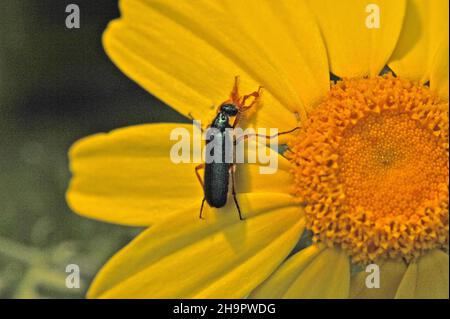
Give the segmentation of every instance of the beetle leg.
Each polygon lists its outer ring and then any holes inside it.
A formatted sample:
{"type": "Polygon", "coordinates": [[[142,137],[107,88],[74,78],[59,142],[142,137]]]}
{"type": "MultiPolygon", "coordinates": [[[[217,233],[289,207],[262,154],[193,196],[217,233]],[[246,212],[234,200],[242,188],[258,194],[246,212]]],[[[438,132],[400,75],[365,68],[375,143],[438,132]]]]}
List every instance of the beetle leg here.
{"type": "MultiPolygon", "coordinates": [[[[198,171],[201,169],[204,169],[205,165],[204,163],[200,164],[195,167],[195,172],[198,179],[202,187],[203,190],[204,188],[204,183],[198,171]]],[[[202,219],[203,219],[202,215],[205,201],[206,199],[207,198],[203,197],[202,202],[200,209],[199,218],[202,219]]]]}
{"type": "Polygon", "coordinates": [[[202,202],[200,210],[199,217],[200,219],[204,219],[202,215],[205,201],[206,200],[205,197],[202,199],[202,202]]]}
{"type": "Polygon", "coordinates": [[[205,164],[204,163],[197,165],[195,168],[195,173],[200,184],[201,184],[203,190],[204,188],[204,183],[198,171],[205,168],[205,164]]]}
{"type": "Polygon", "coordinates": [[[240,207],[237,200],[235,188],[235,176],[236,164],[232,164],[230,168],[230,172],[232,180],[232,194],[234,201],[235,204],[238,211],[239,216],[240,220],[244,220],[246,218],[243,218],[241,212],[240,207]]]}

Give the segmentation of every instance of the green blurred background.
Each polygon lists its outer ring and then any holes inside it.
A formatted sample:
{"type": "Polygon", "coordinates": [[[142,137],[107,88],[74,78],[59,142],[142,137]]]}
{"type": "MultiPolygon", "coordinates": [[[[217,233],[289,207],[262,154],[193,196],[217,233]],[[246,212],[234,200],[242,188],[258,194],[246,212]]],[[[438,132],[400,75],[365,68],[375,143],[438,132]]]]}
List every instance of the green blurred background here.
{"type": "Polygon", "coordinates": [[[129,125],[153,122],[184,121],[180,115],[157,100],[123,75],[106,56],[101,45],[101,35],[109,21],[119,16],[117,0],[78,1],[43,0],[33,1],[0,0],[0,232],[0,298],[79,298],[83,297],[94,275],[108,258],[137,234],[139,229],[117,226],[86,219],[72,213],[65,203],[65,193],[70,177],[68,169],[67,151],[73,142],[87,135],[129,125]],[[81,29],[67,29],[65,25],[66,14],[65,9],[70,2],[79,5],[81,13],[81,29]],[[65,267],[69,264],[77,264],[81,268],[81,289],[68,289],[65,285],[66,274],[65,267]]]}

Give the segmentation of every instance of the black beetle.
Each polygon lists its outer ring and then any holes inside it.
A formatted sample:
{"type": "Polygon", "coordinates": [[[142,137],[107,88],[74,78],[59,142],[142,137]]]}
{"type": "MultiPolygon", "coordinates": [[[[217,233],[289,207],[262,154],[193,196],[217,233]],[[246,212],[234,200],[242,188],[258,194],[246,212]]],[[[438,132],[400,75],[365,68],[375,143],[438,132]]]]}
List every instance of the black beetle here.
{"type": "MultiPolygon", "coordinates": [[[[226,158],[226,153],[225,148],[227,144],[231,139],[233,147],[237,144],[233,133],[230,133],[230,129],[236,128],[242,113],[257,103],[261,94],[262,87],[250,94],[240,97],[238,91],[238,77],[235,77],[235,82],[231,94],[230,99],[221,104],[213,121],[209,126],[206,142],[206,146],[213,141],[221,140],[222,153],[218,162],[214,161],[201,164],[196,167],[195,170],[197,177],[204,190],[204,197],[201,204],[200,213],[199,217],[202,219],[202,215],[205,201],[212,207],[219,208],[226,206],[228,195],[230,174],[232,184],[231,186],[233,199],[239,214],[239,218],[243,220],[239,204],[236,197],[235,180],[235,172],[236,164],[226,158]],[[203,181],[198,171],[204,168],[204,176],[203,181]],[[253,96],[253,100],[249,105],[245,105],[247,100],[253,96]],[[230,123],[230,117],[234,117],[234,121],[232,125],[230,123]]],[[[274,136],[263,136],[266,138],[270,138],[295,131],[298,127],[286,132],[279,133],[274,136]]],[[[209,156],[215,156],[212,152],[209,156]]],[[[261,136],[255,133],[254,136],[261,136]]]]}

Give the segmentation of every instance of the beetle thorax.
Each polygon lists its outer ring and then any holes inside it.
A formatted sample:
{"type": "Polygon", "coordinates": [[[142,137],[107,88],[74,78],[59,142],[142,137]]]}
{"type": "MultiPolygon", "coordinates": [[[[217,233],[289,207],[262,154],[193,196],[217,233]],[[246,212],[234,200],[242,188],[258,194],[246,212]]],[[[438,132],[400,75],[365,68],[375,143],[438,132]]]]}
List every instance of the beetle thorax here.
{"type": "Polygon", "coordinates": [[[231,127],[229,123],[229,117],[226,113],[222,112],[219,112],[215,118],[212,125],[213,128],[216,128],[220,130],[223,130],[231,127]]]}

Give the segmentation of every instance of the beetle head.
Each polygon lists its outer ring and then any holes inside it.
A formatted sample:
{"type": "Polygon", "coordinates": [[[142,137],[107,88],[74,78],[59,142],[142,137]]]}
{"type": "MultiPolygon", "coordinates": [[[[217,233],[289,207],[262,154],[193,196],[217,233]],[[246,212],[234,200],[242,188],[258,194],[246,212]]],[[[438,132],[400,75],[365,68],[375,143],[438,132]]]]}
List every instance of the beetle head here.
{"type": "Polygon", "coordinates": [[[220,110],[222,112],[228,115],[229,116],[236,116],[238,113],[238,108],[235,104],[231,103],[225,103],[221,105],[220,110]]]}

